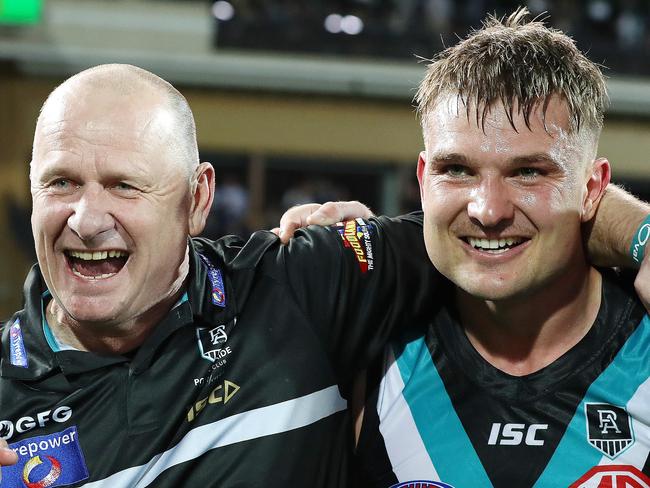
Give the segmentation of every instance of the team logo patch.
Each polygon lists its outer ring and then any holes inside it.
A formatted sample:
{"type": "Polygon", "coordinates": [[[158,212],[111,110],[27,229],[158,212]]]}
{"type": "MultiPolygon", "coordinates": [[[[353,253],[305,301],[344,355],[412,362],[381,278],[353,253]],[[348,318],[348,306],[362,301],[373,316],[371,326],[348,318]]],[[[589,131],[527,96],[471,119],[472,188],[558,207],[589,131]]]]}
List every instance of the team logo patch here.
{"type": "Polygon", "coordinates": [[[2,486],[12,487],[45,488],[69,485],[87,479],[89,474],[81,448],[78,441],[77,430],[75,425],[61,432],[43,436],[33,437],[8,446],[20,456],[17,465],[2,467],[3,476],[2,486]]]}
{"type": "Polygon", "coordinates": [[[212,289],[211,292],[211,300],[213,304],[222,307],[226,307],[226,299],[225,288],[222,275],[220,269],[216,268],[212,264],[207,258],[200,254],[199,255],[206,266],[208,278],[211,284],[212,289]]]}
{"type": "Polygon", "coordinates": [[[598,403],[585,403],[585,413],[587,424],[588,440],[591,445],[611,459],[613,459],[626,449],[633,444],[634,440],[633,432],[630,418],[625,408],[608,404],[598,403]]]}
{"type": "MultiPolygon", "coordinates": [[[[197,333],[198,345],[201,357],[213,363],[229,354],[231,352],[225,344],[228,340],[228,336],[225,330],[226,325],[220,325],[213,328],[196,328],[197,333]]],[[[236,317],[233,321],[233,328],[236,324],[236,317]]]]}
{"type": "Polygon", "coordinates": [[[374,269],[374,259],[371,235],[374,229],[371,225],[360,218],[336,224],[336,228],[342,240],[345,247],[353,250],[361,272],[365,273],[374,269]]]}
{"type": "Polygon", "coordinates": [[[622,465],[604,465],[594,467],[591,469],[577,481],[571,484],[569,488],[650,488],[650,479],[634,466],[622,465]]]}
{"type": "Polygon", "coordinates": [[[26,352],[21,328],[19,320],[15,320],[17,321],[11,326],[9,331],[10,341],[10,361],[12,365],[25,368],[28,368],[28,360],[26,352]]]}
{"type": "Polygon", "coordinates": [[[443,482],[435,481],[417,480],[419,481],[409,481],[396,484],[393,485],[389,488],[454,488],[453,486],[443,482]]]}

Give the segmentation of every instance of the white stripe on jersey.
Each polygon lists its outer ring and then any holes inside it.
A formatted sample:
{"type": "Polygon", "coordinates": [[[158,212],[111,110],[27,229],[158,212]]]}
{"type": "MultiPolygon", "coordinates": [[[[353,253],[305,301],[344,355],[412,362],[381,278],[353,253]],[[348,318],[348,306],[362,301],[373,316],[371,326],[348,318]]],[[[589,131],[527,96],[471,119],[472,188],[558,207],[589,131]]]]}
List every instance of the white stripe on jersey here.
{"type": "Polygon", "coordinates": [[[377,405],[377,411],[379,419],[379,426],[394,473],[400,482],[415,480],[423,480],[440,481],[437,473],[420,435],[410,409],[402,393],[405,386],[391,347],[387,347],[383,368],[385,373],[380,384],[377,405]]]}
{"type": "Polygon", "coordinates": [[[155,456],[146,464],[125,469],[102,480],[88,483],[82,486],[97,488],[127,487],[144,488],[153,482],[164,471],[181,463],[195,459],[210,450],[248,440],[289,431],[309,425],[347,408],[347,403],[340,395],[338,386],[334,385],[314,393],[283,402],[240,413],[196,428],[187,433],[177,445],[161,454],[155,456]]]}
{"type": "Polygon", "coordinates": [[[632,428],[634,435],[635,443],[613,460],[603,455],[598,465],[632,465],[642,469],[647,458],[650,452],[650,410],[647,405],[650,405],[650,378],[640,385],[634,394],[627,403],[626,408],[629,415],[632,420],[632,428]]]}

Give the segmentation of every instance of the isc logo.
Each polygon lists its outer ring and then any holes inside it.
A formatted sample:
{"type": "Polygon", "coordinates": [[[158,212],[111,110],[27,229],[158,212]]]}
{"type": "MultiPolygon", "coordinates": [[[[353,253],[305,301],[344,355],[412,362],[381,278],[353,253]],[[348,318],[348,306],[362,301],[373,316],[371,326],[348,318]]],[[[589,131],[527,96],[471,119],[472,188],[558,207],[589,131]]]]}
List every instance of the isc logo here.
{"type": "Polygon", "coordinates": [[[525,424],[515,423],[508,423],[504,424],[498,423],[493,423],[488,441],[488,445],[521,445],[523,440],[526,445],[533,446],[540,446],[544,445],[544,440],[537,437],[539,431],[548,429],[548,424],[532,424],[527,427],[525,424]]]}

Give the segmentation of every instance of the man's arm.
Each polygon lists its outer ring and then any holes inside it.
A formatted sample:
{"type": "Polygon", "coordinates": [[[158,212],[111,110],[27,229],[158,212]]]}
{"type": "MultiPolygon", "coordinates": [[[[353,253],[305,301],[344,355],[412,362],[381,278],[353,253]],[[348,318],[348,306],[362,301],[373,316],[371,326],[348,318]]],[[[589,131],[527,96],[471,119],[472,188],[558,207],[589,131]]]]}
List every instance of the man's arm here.
{"type": "MultiPolygon", "coordinates": [[[[621,188],[611,183],[607,189],[594,219],[585,230],[585,237],[590,258],[593,263],[600,266],[639,267],[639,263],[633,261],[630,251],[632,241],[641,224],[650,213],[650,205],[634,197],[621,188]]],[[[330,225],[343,220],[372,216],[370,209],[361,203],[355,201],[351,202],[329,202],[325,204],[308,204],[290,208],[282,217],[279,228],[272,229],[281,239],[283,243],[287,243],[296,229],[309,225],[330,225]]],[[[635,281],[636,290],[646,309],[650,310],[650,258],[645,258],[642,263],[635,281]]],[[[650,254],[650,249],[645,253],[650,254]]]]}
{"type": "Polygon", "coordinates": [[[340,201],[336,202],[329,202],[322,204],[314,203],[295,206],[287,210],[283,215],[280,222],[279,226],[270,230],[281,239],[282,244],[288,244],[294,233],[297,229],[311,225],[327,226],[346,220],[358,218],[368,218],[374,216],[373,212],[365,205],[357,201],[340,201]]]}
{"type": "Polygon", "coordinates": [[[638,263],[633,260],[629,251],[634,236],[641,223],[650,213],[650,205],[636,198],[618,186],[610,184],[607,188],[596,214],[590,226],[586,228],[585,233],[589,256],[593,264],[606,267],[618,266],[623,267],[639,267],[638,263]]]}
{"type": "MultiPolygon", "coordinates": [[[[589,255],[593,263],[602,266],[638,267],[639,263],[634,260],[630,251],[633,240],[641,225],[650,213],[650,205],[637,199],[618,186],[610,184],[607,189],[593,221],[585,233],[589,255]]],[[[637,292],[646,309],[650,311],[650,260],[646,256],[642,262],[634,283],[637,292]]],[[[645,255],[650,253],[647,249],[645,255]]]]}

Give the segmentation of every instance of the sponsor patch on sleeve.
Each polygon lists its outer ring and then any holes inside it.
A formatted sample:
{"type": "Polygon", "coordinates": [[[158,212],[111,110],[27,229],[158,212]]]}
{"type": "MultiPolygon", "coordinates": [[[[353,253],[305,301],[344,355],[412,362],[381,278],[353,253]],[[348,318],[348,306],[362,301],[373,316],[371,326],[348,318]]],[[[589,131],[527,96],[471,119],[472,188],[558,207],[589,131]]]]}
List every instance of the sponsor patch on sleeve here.
{"type": "Polygon", "coordinates": [[[366,273],[374,269],[374,260],[372,236],[374,232],[374,226],[360,218],[339,223],[334,226],[342,240],[344,247],[350,249],[354,254],[357,262],[362,273],[366,273]]]}
{"type": "Polygon", "coordinates": [[[63,431],[47,435],[29,438],[9,445],[10,449],[17,453],[19,457],[18,463],[12,466],[6,466],[2,468],[2,480],[0,484],[3,488],[10,487],[44,488],[70,485],[89,478],[89,474],[81,448],[79,444],[76,426],[73,426],[63,431]]]}
{"type": "Polygon", "coordinates": [[[25,368],[28,368],[28,362],[20,321],[16,320],[13,325],[12,324],[9,331],[10,341],[10,361],[12,365],[25,368]]]}
{"type": "Polygon", "coordinates": [[[215,267],[206,257],[199,253],[200,257],[207,269],[207,274],[212,288],[211,293],[211,300],[213,304],[222,307],[226,307],[226,299],[225,288],[222,275],[221,270],[215,267]]]}

